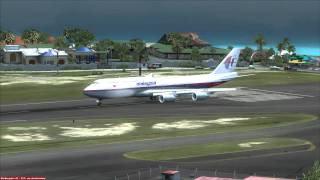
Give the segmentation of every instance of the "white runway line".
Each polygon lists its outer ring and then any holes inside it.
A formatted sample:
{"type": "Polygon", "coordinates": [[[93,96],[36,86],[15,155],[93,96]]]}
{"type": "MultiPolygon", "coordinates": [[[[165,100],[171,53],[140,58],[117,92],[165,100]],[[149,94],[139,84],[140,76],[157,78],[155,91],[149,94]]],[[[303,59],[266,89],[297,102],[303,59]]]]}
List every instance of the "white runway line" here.
{"type": "Polygon", "coordinates": [[[274,91],[269,90],[257,89],[253,89],[249,88],[247,89],[258,91],[267,92],[274,93],[283,94],[296,96],[307,97],[311,97],[312,98],[316,96],[314,96],[301,94],[291,93],[286,92],[274,91]]]}

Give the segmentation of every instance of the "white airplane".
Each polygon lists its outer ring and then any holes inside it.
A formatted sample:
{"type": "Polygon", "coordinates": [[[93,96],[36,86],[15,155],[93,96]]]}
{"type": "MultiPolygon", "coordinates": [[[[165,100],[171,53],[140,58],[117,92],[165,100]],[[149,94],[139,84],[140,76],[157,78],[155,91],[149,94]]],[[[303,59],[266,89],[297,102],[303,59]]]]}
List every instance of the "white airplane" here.
{"type": "Polygon", "coordinates": [[[199,75],[183,76],[154,77],[152,74],[144,77],[137,77],[98,79],[84,89],[84,94],[92,98],[96,98],[97,105],[101,105],[103,99],[123,97],[150,97],[151,100],[158,99],[160,103],[175,101],[178,95],[190,95],[193,101],[203,100],[208,98],[211,93],[222,91],[232,91],[237,89],[235,88],[211,88],[213,87],[222,84],[235,78],[239,77],[237,72],[234,72],[240,53],[240,49],[234,48],[210,74],[199,75]]]}

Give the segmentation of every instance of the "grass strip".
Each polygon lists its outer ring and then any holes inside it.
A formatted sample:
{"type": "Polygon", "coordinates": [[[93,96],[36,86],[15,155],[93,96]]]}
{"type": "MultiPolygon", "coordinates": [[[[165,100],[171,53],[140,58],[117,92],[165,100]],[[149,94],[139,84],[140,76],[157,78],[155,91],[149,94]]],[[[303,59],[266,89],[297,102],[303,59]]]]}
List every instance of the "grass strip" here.
{"type": "Polygon", "coordinates": [[[310,144],[311,146],[311,143],[307,141],[299,139],[285,138],[262,138],[260,139],[249,139],[238,141],[217,142],[204,144],[190,145],[164,149],[150,150],[139,151],[131,152],[124,154],[125,157],[130,158],[143,160],[158,161],[163,161],[177,159],[189,158],[206,156],[222,154],[230,153],[234,153],[247,151],[260,150],[289,147],[310,144]]]}
{"type": "Polygon", "coordinates": [[[1,139],[0,148],[0,153],[5,153],[27,151],[32,150],[81,146],[88,146],[98,144],[114,143],[148,139],[156,139],[160,138],[164,139],[176,137],[195,136],[219,133],[249,131],[263,128],[284,126],[319,119],[315,116],[306,114],[274,114],[246,115],[243,114],[239,115],[221,115],[207,116],[209,115],[183,117],[179,116],[144,118],[125,118],[103,119],[76,119],[74,124],[72,121],[73,119],[57,119],[56,121],[42,122],[25,122],[1,123],[0,130],[1,139]],[[246,120],[230,122],[226,124],[218,123],[220,118],[249,118],[246,120]],[[127,128],[128,124],[135,127],[131,130],[120,133],[121,128],[127,128]],[[163,127],[179,125],[181,128],[163,128],[163,127]],[[39,136],[47,137],[49,140],[40,140],[39,136]],[[8,136],[13,138],[7,138],[8,136]]]}

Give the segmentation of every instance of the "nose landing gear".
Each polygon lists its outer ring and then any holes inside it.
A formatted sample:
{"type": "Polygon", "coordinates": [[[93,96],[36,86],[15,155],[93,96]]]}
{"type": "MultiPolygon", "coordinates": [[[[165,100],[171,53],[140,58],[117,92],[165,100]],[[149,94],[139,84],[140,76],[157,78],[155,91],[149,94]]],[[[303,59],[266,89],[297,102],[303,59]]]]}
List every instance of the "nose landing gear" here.
{"type": "Polygon", "coordinates": [[[96,100],[97,106],[101,106],[102,102],[102,99],[98,99],[96,100]]]}

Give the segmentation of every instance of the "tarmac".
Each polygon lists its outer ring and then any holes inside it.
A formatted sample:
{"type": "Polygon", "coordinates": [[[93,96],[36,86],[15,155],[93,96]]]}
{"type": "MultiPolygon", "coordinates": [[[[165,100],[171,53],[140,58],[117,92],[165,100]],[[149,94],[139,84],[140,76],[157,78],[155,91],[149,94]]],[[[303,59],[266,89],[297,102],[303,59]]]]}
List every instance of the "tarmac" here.
{"type": "MultiPolygon", "coordinates": [[[[153,139],[121,143],[96,145],[73,148],[43,150],[1,155],[1,175],[12,176],[45,176],[49,179],[115,179],[115,176],[127,179],[126,175],[150,167],[178,167],[188,169],[197,169],[211,172],[215,169],[221,172],[235,172],[248,175],[252,174],[283,177],[294,177],[299,176],[312,165],[315,160],[320,160],[320,120],[306,123],[280,127],[268,128],[261,130],[254,130],[246,132],[237,132],[185,137],[170,138],[165,140],[153,139]],[[171,161],[161,162],[144,161],[124,158],[122,154],[132,151],[201,143],[232,140],[238,140],[265,137],[286,137],[304,139],[313,143],[315,147],[311,149],[283,149],[279,151],[268,151],[248,153],[222,157],[212,156],[171,161]]],[[[97,107],[93,99],[21,104],[11,104],[1,105],[1,122],[32,121],[48,121],[60,119],[78,119],[98,117],[110,118],[115,117],[131,117],[180,116],[211,114],[253,114],[276,113],[302,113],[319,115],[320,103],[320,84],[305,84],[303,85],[283,85],[253,88],[240,88],[238,92],[216,94],[208,100],[199,102],[191,102],[191,98],[181,99],[174,103],[161,104],[144,99],[130,98],[104,100],[102,107],[97,107]]]]}

